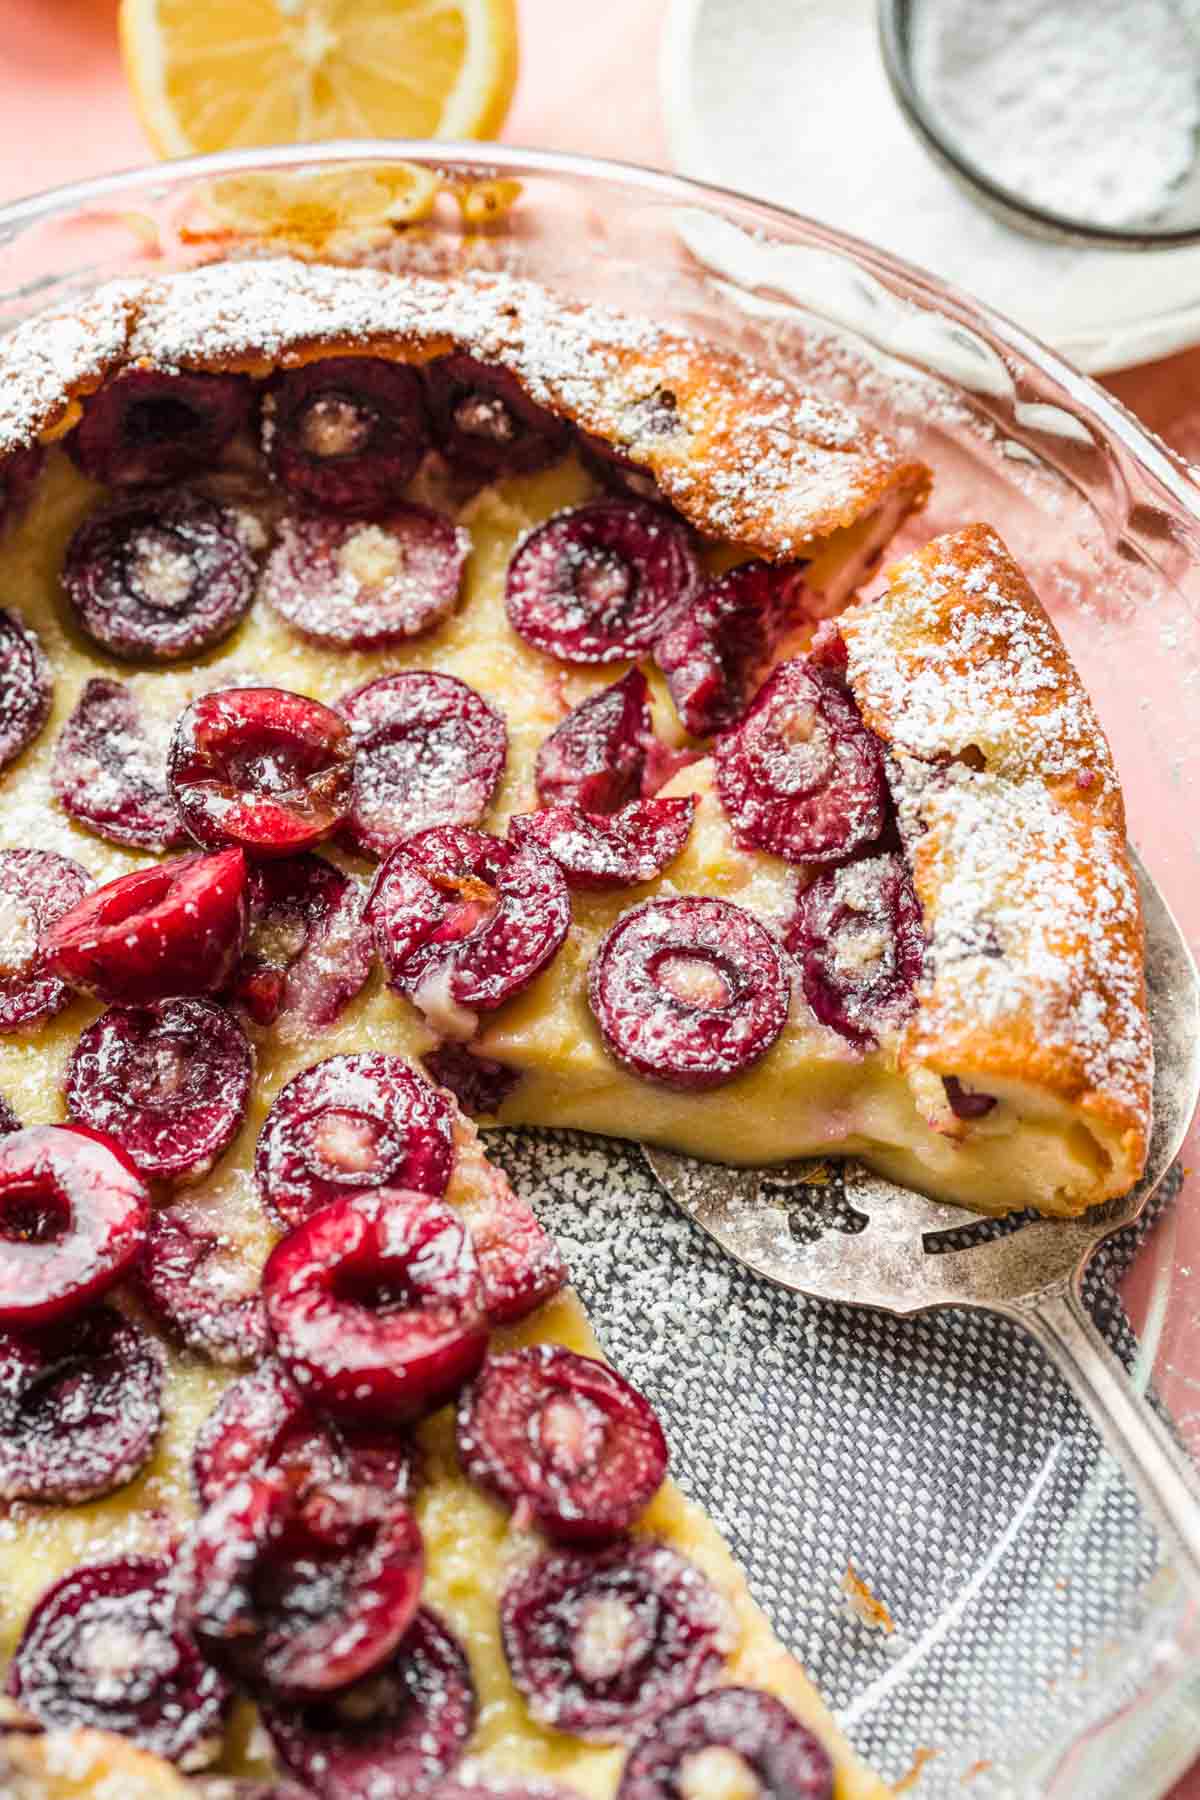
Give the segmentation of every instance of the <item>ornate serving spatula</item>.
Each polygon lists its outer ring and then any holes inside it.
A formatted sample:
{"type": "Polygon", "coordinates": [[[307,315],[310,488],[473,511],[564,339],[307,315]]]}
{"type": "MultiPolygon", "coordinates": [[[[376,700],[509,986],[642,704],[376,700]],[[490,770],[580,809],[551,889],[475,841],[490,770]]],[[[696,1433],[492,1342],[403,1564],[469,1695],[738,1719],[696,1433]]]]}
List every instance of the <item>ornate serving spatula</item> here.
{"type": "Polygon", "coordinates": [[[1156,1517],[1200,1607],[1200,1472],[1095,1329],[1080,1297],[1080,1283],[1089,1258],[1104,1239],[1138,1217],[1178,1156],[1200,1095],[1200,979],[1185,940],[1161,894],[1135,856],[1146,924],[1146,970],[1155,1054],[1154,1121],[1144,1176],[1127,1196],[1070,1221],[1028,1217],[1012,1228],[947,1248],[947,1233],[971,1235],[979,1216],[933,1201],[847,1163],[836,1186],[813,1186],[812,1164],[759,1169],[719,1166],[643,1145],[643,1152],[656,1178],[678,1206],[736,1260],[798,1294],[908,1315],[938,1307],[968,1307],[997,1312],[1028,1329],[1052,1357],[1156,1517]]]}

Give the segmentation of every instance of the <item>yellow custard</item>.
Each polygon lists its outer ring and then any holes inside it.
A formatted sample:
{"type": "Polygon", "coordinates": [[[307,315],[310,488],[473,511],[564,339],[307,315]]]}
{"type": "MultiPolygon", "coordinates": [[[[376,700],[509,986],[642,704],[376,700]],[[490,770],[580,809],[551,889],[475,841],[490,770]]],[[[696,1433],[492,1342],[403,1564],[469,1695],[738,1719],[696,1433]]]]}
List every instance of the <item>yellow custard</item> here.
{"type": "MultiPolygon", "coordinates": [[[[540,744],[569,707],[624,669],[564,670],[523,645],[507,626],[503,603],[505,569],[519,534],[550,512],[588,497],[593,484],[574,462],[482,492],[460,514],[474,541],[461,607],[435,631],[411,644],[369,654],[320,650],[304,643],[260,603],[219,651],[183,668],[136,672],[101,655],[75,631],[57,582],[68,537],[101,496],[55,451],[29,513],[0,548],[0,602],[36,628],[55,671],[54,713],[36,743],[0,780],[0,848],[49,848],[73,857],[102,882],[151,859],[109,845],[73,824],[53,800],[48,782],[54,743],[88,676],[128,680],[149,712],[168,722],[200,688],[250,676],[330,702],[375,676],[400,669],[434,667],[468,681],[502,710],[510,733],[507,773],[485,827],[500,832],[510,814],[536,805],[532,766],[540,744]]],[[[586,960],[604,926],[649,889],[578,900],[575,927],[554,969],[487,1023],[483,1047],[528,1071],[504,1117],[656,1136],[721,1155],[737,1154],[727,1122],[756,1108],[756,1141],[792,1155],[852,1095],[860,1112],[871,1085],[863,1064],[810,1018],[797,1016],[762,1069],[693,1108],[685,1126],[678,1099],[623,1076],[608,1060],[581,997],[586,960]],[[806,1097],[793,1144],[786,1135],[797,1092],[780,1086],[791,1068],[803,1076],[806,1097]]],[[[467,1755],[488,1770],[558,1776],[591,1800],[612,1800],[624,1758],[623,1749],[592,1746],[534,1723],[509,1677],[499,1640],[497,1601],[508,1568],[530,1548],[530,1535],[514,1531],[508,1512],[463,1480],[454,1457],[452,1416],[445,1411],[422,1426],[428,1476],[415,1503],[429,1557],[425,1596],[460,1636],[468,1652],[480,1699],[479,1723],[467,1755]]],[[[187,1474],[195,1434],[233,1375],[172,1351],[164,1399],[165,1423],[155,1456],[135,1482],[107,1498],[69,1509],[13,1503],[0,1514],[0,1661],[9,1657],[32,1604],[49,1584],[82,1562],[167,1546],[194,1509],[187,1474]]],[[[431,1046],[434,1036],[413,1008],[387,991],[377,973],[320,1041],[293,1041],[286,1027],[250,1027],[258,1068],[248,1115],[235,1145],[185,1198],[220,1227],[254,1277],[274,1238],[254,1189],[250,1165],[261,1123],[284,1082],[327,1055],[375,1049],[415,1057],[431,1046]]],[[[710,1522],[668,1482],[638,1526],[668,1539],[710,1573],[735,1608],[740,1641],[728,1664],[728,1678],[771,1690],[814,1726],[836,1757],[838,1800],[860,1800],[886,1791],[855,1759],[799,1665],[779,1646],[710,1522]]],[[[693,840],[660,888],[722,893],[768,918],[786,910],[796,877],[784,864],[734,851],[711,794],[708,764],[698,764],[674,784],[703,796],[693,840]]],[[[26,1124],[63,1120],[62,1077],[79,1033],[101,1009],[78,999],[61,1016],[27,1036],[0,1038],[0,1089],[26,1124]]],[[[598,1354],[578,1300],[568,1291],[499,1341],[552,1340],[598,1354]]],[[[238,1773],[264,1770],[263,1743],[244,1705],[235,1717],[227,1765],[238,1773]]],[[[453,1204],[468,1192],[479,1139],[464,1128],[448,1198],[453,1204]]],[[[659,732],[680,739],[662,692],[654,706],[659,732]]],[[[365,864],[327,852],[365,876],[365,864]]],[[[445,494],[419,495],[445,507],[445,494]]]]}

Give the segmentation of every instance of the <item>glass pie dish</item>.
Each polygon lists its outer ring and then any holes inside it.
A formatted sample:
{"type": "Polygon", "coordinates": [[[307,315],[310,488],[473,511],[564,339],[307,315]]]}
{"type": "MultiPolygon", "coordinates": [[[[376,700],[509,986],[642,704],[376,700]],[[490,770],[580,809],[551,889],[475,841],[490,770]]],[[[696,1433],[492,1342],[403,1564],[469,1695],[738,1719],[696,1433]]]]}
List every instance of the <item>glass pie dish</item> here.
{"type": "MultiPolygon", "coordinates": [[[[672,1430],[679,1474],[725,1525],[760,1597],[867,1757],[891,1780],[916,1769],[921,1794],[1058,1795],[1159,1794],[1200,1748],[1194,1653],[1200,1630],[1118,1474],[1032,1351],[1016,1356],[1002,1326],[874,1320],[786,1300],[751,1277],[734,1277],[668,1213],[631,1150],[582,1138],[509,1133],[497,1153],[543,1201],[602,1334],[622,1366],[652,1392],[672,1430]],[[872,1632],[844,1605],[840,1578],[850,1564],[885,1603],[894,1629],[872,1632]]],[[[1012,326],[869,247],[770,207],[664,176],[567,157],[391,143],[239,155],[132,173],[43,196],[0,212],[0,313],[6,326],[119,274],[151,275],[221,254],[313,254],[428,272],[483,266],[536,278],[571,297],[645,313],[751,355],[852,406],[936,470],[931,506],[902,530],[896,554],[974,519],[997,527],[1055,618],[1107,727],[1124,783],[1131,836],[1194,944],[1200,940],[1196,785],[1200,762],[1200,487],[1114,400],[1012,326]]],[[[1200,1316],[1187,1294],[1200,1245],[1186,1171],[1178,1201],[1141,1248],[1124,1288],[1141,1339],[1135,1367],[1191,1444],[1200,1371],[1200,1316]]]]}

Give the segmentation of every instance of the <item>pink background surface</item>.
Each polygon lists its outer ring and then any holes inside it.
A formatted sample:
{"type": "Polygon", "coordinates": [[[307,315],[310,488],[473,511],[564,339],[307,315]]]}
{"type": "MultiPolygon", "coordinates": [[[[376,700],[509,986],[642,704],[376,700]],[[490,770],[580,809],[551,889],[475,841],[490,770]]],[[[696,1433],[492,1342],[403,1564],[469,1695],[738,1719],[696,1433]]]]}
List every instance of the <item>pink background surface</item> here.
{"type": "MultiPolygon", "coordinates": [[[[116,0],[0,0],[0,204],[64,182],[130,167],[146,161],[150,153],[127,98],[117,47],[116,0]]],[[[669,158],[658,96],[658,47],[668,0],[605,0],[584,12],[579,0],[520,0],[522,68],[517,93],[503,136],[513,144],[603,155],[665,167],[669,158]]],[[[1200,348],[1114,377],[1109,384],[1122,400],[1187,459],[1200,463],[1200,348]]],[[[1200,1764],[1171,1794],[1170,1800],[1200,1800],[1200,1764]]]]}

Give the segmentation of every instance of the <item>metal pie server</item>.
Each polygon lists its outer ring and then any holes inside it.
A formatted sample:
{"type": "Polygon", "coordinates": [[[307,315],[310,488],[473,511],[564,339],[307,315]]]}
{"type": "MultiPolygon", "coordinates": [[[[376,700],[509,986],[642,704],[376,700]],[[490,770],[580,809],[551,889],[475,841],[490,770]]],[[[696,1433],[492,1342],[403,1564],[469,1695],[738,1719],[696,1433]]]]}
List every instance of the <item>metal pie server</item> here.
{"type": "Polygon", "coordinates": [[[674,1202],[737,1261],[796,1293],[907,1315],[942,1307],[966,1307],[997,1313],[1024,1327],[1039,1341],[1070,1385],[1156,1519],[1196,1603],[1200,1608],[1200,1472],[1099,1335],[1081,1301],[1080,1284],[1089,1258],[1104,1239],[1137,1218],[1177,1157],[1200,1097],[1200,981],[1186,942],[1162,895],[1134,856],[1146,924],[1146,970],[1156,1066],[1152,1133],[1144,1176],[1129,1194],[1074,1220],[1031,1219],[1014,1229],[968,1246],[942,1250],[929,1239],[980,1224],[978,1215],[920,1196],[848,1162],[843,1169],[841,1217],[818,1218],[817,1229],[793,1230],[796,1198],[804,1196],[812,1219],[812,1164],[753,1170],[709,1163],[642,1145],[648,1165],[674,1202]]]}

